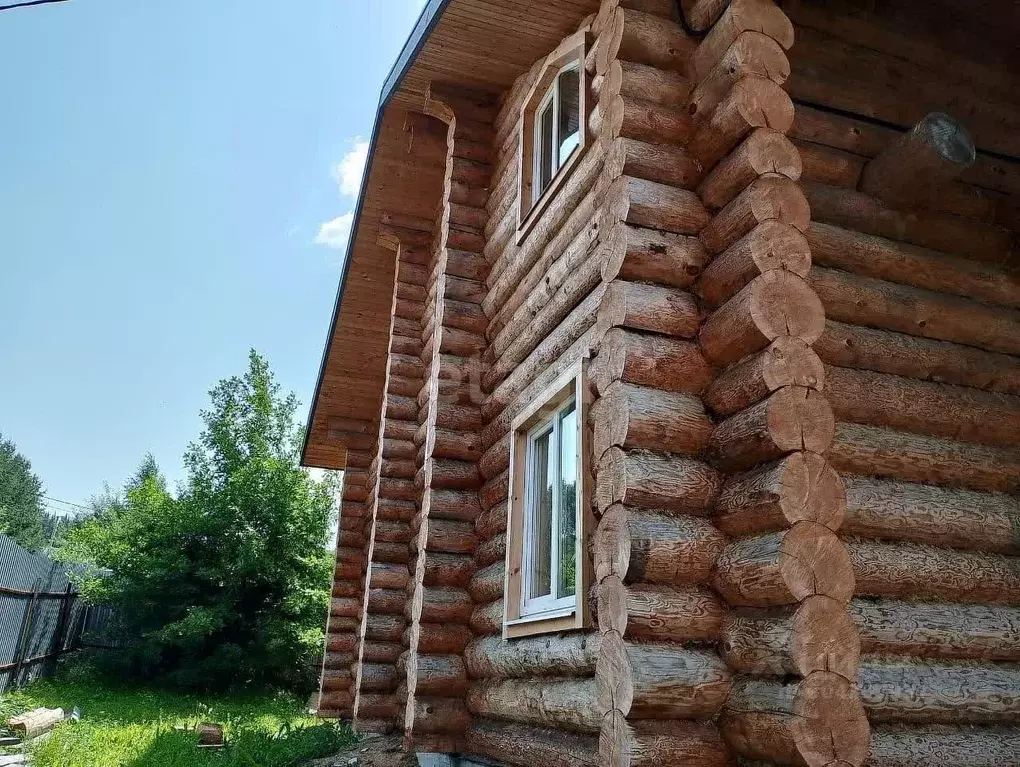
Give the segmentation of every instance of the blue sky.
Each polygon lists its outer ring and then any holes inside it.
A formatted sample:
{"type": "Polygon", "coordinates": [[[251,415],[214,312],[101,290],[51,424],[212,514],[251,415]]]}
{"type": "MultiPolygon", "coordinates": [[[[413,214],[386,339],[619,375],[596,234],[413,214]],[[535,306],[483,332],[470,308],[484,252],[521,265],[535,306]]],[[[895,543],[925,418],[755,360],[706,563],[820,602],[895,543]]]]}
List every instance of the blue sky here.
{"type": "Polygon", "coordinates": [[[341,267],[342,255],[381,84],[421,10],[422,0],[75,0],[0,14],[0,326],[0,429],[31,460],[51,497],[81,503],[108,483],[118,487],[150,450],[173,481],[181,477],[181,454],[200,429],[199,412],[216,380],[243,371],[250,346],[267,355],[284,387],[299,394],[303,419],[313,388],[341,267]]]}

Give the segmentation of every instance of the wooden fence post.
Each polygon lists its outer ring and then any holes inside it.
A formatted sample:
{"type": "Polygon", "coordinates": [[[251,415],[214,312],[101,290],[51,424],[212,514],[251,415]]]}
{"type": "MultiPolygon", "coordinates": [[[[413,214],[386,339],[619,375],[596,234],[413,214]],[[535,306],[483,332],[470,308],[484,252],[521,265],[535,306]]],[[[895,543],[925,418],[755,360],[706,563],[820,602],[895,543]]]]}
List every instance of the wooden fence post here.
{"type": "Polygon", "coordinates": [[[77,595],[74,591],[73,585],[69,582],[65,590],[64,595],[61,600],[61,608],[50,651],[51,658],[49,660],[51,667],[55,667],[57,661],[62,652],[68,629],[71,607],[77,595]]]}
{"type": "Polygon", "coordinates": [[[15,653],[16,666],[11,679],[14,687],[20,686],[20,676],[32,634],[35,613],[38,605],[41,579],[37,578],[34,585],[30,602],[26,609],[15,653]]]}

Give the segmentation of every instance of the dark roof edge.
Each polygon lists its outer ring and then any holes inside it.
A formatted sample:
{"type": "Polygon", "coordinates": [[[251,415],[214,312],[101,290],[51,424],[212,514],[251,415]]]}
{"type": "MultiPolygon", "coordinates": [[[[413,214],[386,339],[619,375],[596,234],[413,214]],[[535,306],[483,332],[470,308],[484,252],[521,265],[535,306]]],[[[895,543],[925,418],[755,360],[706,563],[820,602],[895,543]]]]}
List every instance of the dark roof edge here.
{"type": "Polygon", "coordinates": [[[301,464],[304,465],[313,419],[321,390],[352,257],[363,208],[366,190],[374,157],[383,112],[388,105],[451,0],[428,0],[383,85],[370,139],[369,150],[355,211],[354,219],[345,254],[344,263],[315,388],[310,404],[301,451],[301,464]]]}

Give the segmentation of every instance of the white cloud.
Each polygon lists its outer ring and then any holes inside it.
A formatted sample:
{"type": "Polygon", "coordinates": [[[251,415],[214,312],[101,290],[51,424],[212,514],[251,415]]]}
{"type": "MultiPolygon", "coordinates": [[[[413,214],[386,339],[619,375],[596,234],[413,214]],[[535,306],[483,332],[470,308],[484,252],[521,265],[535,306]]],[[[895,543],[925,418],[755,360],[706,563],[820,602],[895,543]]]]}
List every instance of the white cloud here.
{"type": "MultiPolygon", "coordinates": [[[[359,136],[350,141],[350,149],[332,169],[332,175],[338,185],[342,197],[353,199],[359,194],[367,160],[369,144],[359,136]]],[[[338,250],[345,250],[352,231],[354,213],[349,210],[340,216],[321,224],[314,243],[338,250]]]]}
{"type": "Polygon", "coordinates": [[[333,249],[343,250],[347,247],[347,243],[351,233],[354,215],[352,211],[348,211],[340,216],[322,224],[314,241],[317,244],[321,244],[333,249]]]}
{"type": "Polygon", "coordinates": [[[354,198],[359,193],[367,159],[369,144],[359,136],[352,141],[352,147],[333,169],[333,175],[339,186],[342,195],[354,198]]]}

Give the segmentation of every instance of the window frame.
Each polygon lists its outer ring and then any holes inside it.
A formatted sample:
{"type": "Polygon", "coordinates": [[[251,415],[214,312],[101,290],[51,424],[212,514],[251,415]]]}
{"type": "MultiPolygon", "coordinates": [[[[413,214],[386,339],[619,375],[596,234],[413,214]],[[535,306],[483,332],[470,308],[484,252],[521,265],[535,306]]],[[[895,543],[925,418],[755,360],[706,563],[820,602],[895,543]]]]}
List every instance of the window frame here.
{"type": "Polygon", "coordinates": [[[565,39],[547,59],[542,72],[524,102],[520,124],[518,178],[518,216],[517,243],[522,242],[583,156],[588,144],[588,124],[590,116],[590,79],[586,70],[585,61],[589,46],[590,30],[586,27],[565,39]],[[553,172],[549,185],[540,193],[536,192],[541,145],[538,133],[540,128],[538,117],[551,98],[554,103],[554,131],[553,152],[558,154],[559,149],[554,139],[559,127],[555,106],[559,100],[559,75],[576,67],[579,74],[578,125],[578,143],[565,162],[553,172]]]}
{"type": "MultiPolygon", "coordinates": [[[[587,550],[588,533],[595,529],[589,502],[591,495],[591,471],[588,459],[587,412],[592,398],[585,377],[586,359],[574,364],[533,400],[532,404],[515,418],[511,424],[508,519],[504,598],[503,638],[510,638],[585,628],[590,625],[587,594],[591,579],[591,567],[587,550]],[[530,545],[529,514],[529,475],[532,466],[529,453],[535,437],[547,429],[554,415],[556,420],[572,400],[576,410],[576,435],[575,442],[577,474],[575,513],[575,574],[574,595],[553,600],[546,597],[538,598],[540,610],[527,610],[526,562],[530,545]]],[[[554,519],[554,536],[558,537],[558,519],[554,519]]],[[[550,580],[559,576],[558,570],[550,572],[550,580]]]]}

